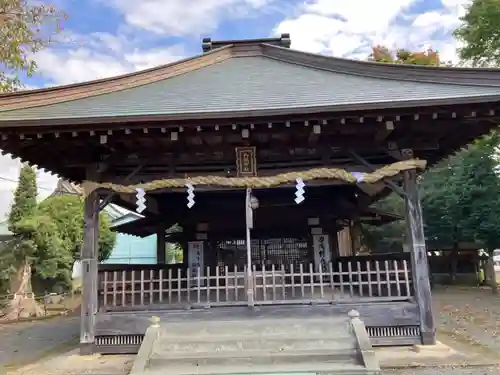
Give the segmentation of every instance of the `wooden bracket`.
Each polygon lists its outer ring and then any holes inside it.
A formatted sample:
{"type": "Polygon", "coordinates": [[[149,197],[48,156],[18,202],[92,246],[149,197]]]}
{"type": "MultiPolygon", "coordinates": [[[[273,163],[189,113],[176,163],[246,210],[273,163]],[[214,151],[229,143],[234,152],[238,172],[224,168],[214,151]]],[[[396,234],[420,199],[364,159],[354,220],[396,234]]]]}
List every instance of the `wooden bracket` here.
{"type": "MultiPolygon", "coordinates": [[[[399,186],[393,181],[389,179],[384,179],[383,182],[402,198],[406,198],[407,196],[403,189],[399,186]]],[[[347,152],[351,155],[354,160],[367,167],[368,168],[373,172],[377,169],[376,168],[363,158],[352,150],[348,150],[347,152]]]]}
{"type": "MultiPolygon", "coordinates": [[[[99,212],[103,210],[117,194],[116,192],[111,192],[104,198],[98,208],[99,212]]],[[[138,173],[140,172],[145,165],[145,162],[137,167],[128,175],[124,178],[124,182],[126,182],[132,178],[138,173]]]]}
{"type": "Polygon", "coordinates": [[[395,128],[394,123],[393,121],[387,121],[380,125],[384,125],[377,132],[375,136],[375,141],[376,143],[380,143],[385,140],[386,140],[389,135],[393,132],[395,128]]]}

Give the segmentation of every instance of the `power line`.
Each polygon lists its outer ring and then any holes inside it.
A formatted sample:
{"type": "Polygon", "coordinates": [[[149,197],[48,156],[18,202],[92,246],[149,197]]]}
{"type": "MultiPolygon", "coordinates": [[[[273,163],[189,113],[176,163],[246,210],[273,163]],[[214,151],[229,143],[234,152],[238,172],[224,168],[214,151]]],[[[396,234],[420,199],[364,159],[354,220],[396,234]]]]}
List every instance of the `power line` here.
{"type": "MultiPolygon", "coordinates": [[[[65,190],[54,188],[50,188],[41,186],[37,186],[37,188],[42,190],[49,191],[55,193],[61,193],[71,195],[81,195],[80,193],[72,192],[65,190]]],[[[14,179],[2,176],[0,176],[0,180],[2,180],[10,182],[17,184],[19,183],[19,181],[14,179]]]]}
{"type": "MultiPolygon", "coordinates": [[[[0,180],[2,180],[18,184],[19,182],[18,180],[14,180],[14,179],[2,176],[0,176],[0,180]]],[[[53,189],[46,187],[38,186],[36,187],[43,190],[52,191],[53,191],[57,189],[53,189]]]]}

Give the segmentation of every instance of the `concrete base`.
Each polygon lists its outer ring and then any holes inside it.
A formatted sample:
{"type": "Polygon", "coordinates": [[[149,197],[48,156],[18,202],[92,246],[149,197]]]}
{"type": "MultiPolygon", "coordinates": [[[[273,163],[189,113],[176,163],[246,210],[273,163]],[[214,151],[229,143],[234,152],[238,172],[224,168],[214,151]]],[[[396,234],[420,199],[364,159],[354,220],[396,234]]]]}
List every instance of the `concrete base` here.
{"type": "Polygon", "coordinates": [[[437,344],[436,335],[435,329],[434,331],[428,332],[421,332],[421,334],[422,344],[428,346],[433,346],[437,344]]]}
{"type": "Polygon", "coordinates": [[[450,347],[438,341],[435,345],[416,345],[405,347],[395,347],[375,348],[376,356],[382,369],[383,368],[414,367],[429,366],[446,363],[450,364],[455,363],[462,362],[467,359],[466,355],[457,351],[450,347]]]}
{"type": "Polygon", "coordinates": [[[95,352],[95,345],[92,343],[80,343],[79,347],[80,349],[80,355],[85,356],[89,355],[93,355],[95,352]]]}
{"type": "Polygon", "coordinates": [[[438,341],[437,341],[435,345],[413,345],[412,348],[413,351],[420,354],[424,356],[429,356],[433,357],[438,356],[443,356],[458,355],[459,353],[455,350],[448,346],[438,341]]]}

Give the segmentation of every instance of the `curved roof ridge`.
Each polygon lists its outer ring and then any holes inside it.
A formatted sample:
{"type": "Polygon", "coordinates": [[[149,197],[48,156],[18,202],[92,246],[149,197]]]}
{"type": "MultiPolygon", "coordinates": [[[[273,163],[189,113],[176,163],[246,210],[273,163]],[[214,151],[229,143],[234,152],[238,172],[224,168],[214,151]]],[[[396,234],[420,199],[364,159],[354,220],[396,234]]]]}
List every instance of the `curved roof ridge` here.
{"type": "Polygon", "coordinates": [[[452,84],[474,86],[500,87],[500,68],[443,67],[403,64],[379,63],[378,62],[357,60],[342,58],[320,54],[301,51],[268,44],[263,44],[262,49],[264,55],[275,59],[339,73],[349,74],[382,79],[401,80],[417,82],[452,84]]]}
{"type": "Polygon", "coordinates": [[[0,112],[15,109],[34,107],[63,102],[119,91],[126,89],[145,85],[156,81],[162,79],[186,73],[224,60],[230,57],[232,45],[226,45],[208,52],[183,59],[174,62],[143,70],[112,77],[105,78],[79,83],[32,90],[20,91],[0,94],[0,112]]]}
{"type": "Polygon", "coordinates": [[[30,95],[36,93],[61,90],[70,88],[79,87],[114,81],[125,78],[134,77],[164,69],[176,65],[196,59],[205,55],[216,53],[222,50],[231,48],[231,45],[226,45],[202,54],[199,54],[171,62],[166,64],[162,64],[154,67],[132,72],[110,77],[95,79],[83,82],[40,88],[29,90],[23,90],[11,92],[0,93],[0,99],[6,97],[15,96],[30,95]]]}

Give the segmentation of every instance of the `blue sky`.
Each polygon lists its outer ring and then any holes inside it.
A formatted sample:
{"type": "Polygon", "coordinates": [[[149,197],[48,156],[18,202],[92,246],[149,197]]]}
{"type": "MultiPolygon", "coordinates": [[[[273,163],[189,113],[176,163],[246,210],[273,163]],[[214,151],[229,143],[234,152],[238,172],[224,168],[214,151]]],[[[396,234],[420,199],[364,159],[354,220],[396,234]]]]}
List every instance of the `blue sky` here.
{"type": "MultiPolygon", "coordinates": [[[[201,38],[209,36],[216,40],[266,37],[282,33],[291,33],[292,48],[312,52],[364,60],[369,55],[371,46],[381,44],[391,47],[419,49],[430,47],[439,50],[443,59],[456,61],[456,44],[451,35],[468,0],[203,0],[56,0],[55,4],[69,16],[62,34],[54,44],[36,55],[39,70],[37,74],[25,82],[27,89],[80,82],[117,75],[167,63],[201,53],[201,38]]],[[[0,216],[8,210],[15,184],[0,180],[0,216]]],[[[2,176],[16,179],[20,163],[7,157],[1,157],[2,176]]],[[[55,185],[56,177],[40,174],[41,194],[46,195],[55,185]]]]}

